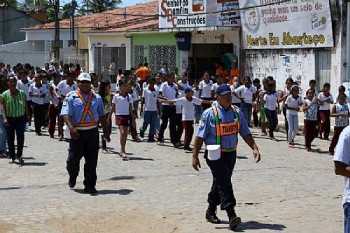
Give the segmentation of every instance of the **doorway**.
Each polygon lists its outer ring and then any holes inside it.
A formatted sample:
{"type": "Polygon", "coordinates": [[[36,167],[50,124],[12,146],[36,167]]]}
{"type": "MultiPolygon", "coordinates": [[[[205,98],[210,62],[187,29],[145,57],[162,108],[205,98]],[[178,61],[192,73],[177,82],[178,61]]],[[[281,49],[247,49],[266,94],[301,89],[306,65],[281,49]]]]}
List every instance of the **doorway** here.
{"type": "Polygon", "coordinates": [[[193,44],[193,55],[195,66],[195,75],[196,79],[200,80],[204,72],[208,71],[212,77],[213,75],[214,77],[216,68],[215,67],[215,62],[220,62],[222,61],[222,57],[225,53],[229,52],[232,53],[233,51],[233,45],[231,44],[193,44]]]}

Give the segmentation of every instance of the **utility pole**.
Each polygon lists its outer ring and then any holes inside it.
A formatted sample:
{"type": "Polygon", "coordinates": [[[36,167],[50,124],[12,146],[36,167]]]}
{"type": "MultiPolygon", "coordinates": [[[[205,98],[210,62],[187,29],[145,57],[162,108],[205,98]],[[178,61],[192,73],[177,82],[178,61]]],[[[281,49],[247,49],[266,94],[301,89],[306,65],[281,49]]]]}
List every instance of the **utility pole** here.
{"type": "Polygon", "coordinates": [[[54,43],[54,51],[55,61],[58,62],[59,62],[60,58],[60,33],[59,10],[60,4],[59,0],[55,0],[54,6],[55,16],[55,26],[54,43]]]}

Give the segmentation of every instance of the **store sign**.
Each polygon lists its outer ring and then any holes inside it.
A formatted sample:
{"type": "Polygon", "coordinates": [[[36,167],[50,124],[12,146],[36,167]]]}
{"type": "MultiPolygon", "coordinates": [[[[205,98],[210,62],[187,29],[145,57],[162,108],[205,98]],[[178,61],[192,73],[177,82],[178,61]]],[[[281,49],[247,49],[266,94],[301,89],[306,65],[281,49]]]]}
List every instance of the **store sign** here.
{"type": "Polygon", "coordinates": [[[243,36],[244,49],[257,49],[296,48],[309,48],[330,47],[334,46],[329,0],[291,0],[287,1],[283,0],[240,0],[241,15],[243,36]]]}
{"type": "Polygon", "coordinates": [[[200,27],[223,26],[240,26],[240,15],[238,9],[239,5],[237,0],[159,0],[159,10],[160,14],[159,21],[159,28],[193,28],[200,27]]]}

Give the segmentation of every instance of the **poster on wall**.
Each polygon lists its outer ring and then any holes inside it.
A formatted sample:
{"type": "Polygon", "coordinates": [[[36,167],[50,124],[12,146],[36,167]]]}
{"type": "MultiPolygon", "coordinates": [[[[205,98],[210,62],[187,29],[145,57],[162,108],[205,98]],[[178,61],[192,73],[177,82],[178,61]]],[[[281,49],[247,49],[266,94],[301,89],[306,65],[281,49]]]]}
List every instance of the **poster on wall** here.
{"type": "Polygon", "coordinates": [[[170,28],[194,28],[201,27],[224,26],[236,27],[241,25],[240,20],[239,5],[237,0],[159,0],[159,10],[160,14],[159,19],[159,26],[161,29],[170,28]]]}
{"type": "Polygon", "coordinates": [[[331,16],[329,0],[292,0],[288,1],[282,0],[240,0],[239,3],[241,9],[241,13],[243,44],[245,49],[261,49],[294,48],[311,48],[334,47],[331,16]]]}

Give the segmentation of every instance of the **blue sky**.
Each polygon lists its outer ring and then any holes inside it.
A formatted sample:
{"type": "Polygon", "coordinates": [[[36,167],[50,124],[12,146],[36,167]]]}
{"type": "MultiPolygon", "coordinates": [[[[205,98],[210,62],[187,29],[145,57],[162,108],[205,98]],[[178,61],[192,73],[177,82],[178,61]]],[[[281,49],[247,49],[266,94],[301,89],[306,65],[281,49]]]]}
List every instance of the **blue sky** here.
{"type": "Polygon", "coordinates": [[[123,7],[137,4],[138,3],[144,3],[152,1],[153,0],[122,0],[122,4],[118,5],[119,7],[123,7]]]}

